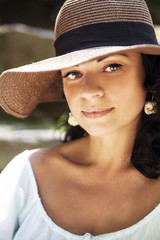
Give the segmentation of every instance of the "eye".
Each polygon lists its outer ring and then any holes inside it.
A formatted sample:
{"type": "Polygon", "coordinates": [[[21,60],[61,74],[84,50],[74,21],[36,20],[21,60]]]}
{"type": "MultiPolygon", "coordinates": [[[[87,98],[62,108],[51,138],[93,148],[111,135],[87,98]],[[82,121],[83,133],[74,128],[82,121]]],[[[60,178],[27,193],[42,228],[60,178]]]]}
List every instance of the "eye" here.
{"type": "Polygon", "coordinates": [[[69,72],[65,74],[66,75],[62,77],[65,78],[67,78],[71,80],[77,79],[78,78],[82,76],[83,75],[79,72],[69,72]]]}
{"type": "Polygon", "coordinates": [[[122,65],[120,64],[112,64],[108,65],[105,69],[105,71],[110,72],[114,72],[118,70],[118,69],[122,67],[122,65]]]}

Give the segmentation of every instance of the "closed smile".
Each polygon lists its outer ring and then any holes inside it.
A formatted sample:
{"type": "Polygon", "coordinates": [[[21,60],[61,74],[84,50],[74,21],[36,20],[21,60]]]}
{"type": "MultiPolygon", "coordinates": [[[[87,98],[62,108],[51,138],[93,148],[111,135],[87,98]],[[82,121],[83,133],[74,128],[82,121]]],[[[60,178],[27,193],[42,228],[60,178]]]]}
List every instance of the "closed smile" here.
{"type": "Polygon", "coordinates": [[[90,118],[88,119],[100,118],[110,113],[115,108],[108,108],[104,110],[98,110],[86,111],[82,111],[82,113],[83,113],[85,117],[90,118]]]}

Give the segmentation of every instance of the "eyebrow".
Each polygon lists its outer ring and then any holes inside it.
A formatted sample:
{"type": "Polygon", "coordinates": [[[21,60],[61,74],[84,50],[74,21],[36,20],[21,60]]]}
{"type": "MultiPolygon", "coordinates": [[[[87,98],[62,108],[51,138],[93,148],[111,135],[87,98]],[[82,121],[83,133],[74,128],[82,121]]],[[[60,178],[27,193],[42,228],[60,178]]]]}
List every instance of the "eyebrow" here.
{"type": "MultiPolygon", "coordinates": [[[[113,56],[113,54],[111,54],[106,56],[105,56],[97,59],[97,62],[100,62],[107,58],[111,56],[113,56]]],[[[119,53],[114,55],[119,55],[127,57],[130,57],[126,54],[122,53],[119,53]]],[[[74,66],[76,67],[80,66],[78,65],[80,64],[76,65],[74,66]]]]}
{"type": "MultiPolygon", "coordinates": [[[[113,56],[113,54],[111,55],[105,56],[97,59],[97,62],[100,62],[107,58],[111,56],[113,56]]],[[[120,53],[115,55],[119,55],[127,57],[130,57],[128,55],[123,53],[120,53]]]]}

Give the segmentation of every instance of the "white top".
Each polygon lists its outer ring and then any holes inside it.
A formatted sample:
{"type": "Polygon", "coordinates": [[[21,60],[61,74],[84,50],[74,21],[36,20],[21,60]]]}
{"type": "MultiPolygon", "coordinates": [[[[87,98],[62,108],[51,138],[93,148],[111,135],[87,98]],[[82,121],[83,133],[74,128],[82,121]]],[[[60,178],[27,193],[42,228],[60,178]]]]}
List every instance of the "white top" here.
{"type": "Polygon", "coordinates": [[[29,159],[30,151],[26,151],[19,155],[12,160],[0,175],[0,240],[73,240],[126,240],[160,240],[160,204],[144,218],[136,224],[128,228],[118,231],[97,236],[93,236],[89,233],[87,233],[82,236],[73,234],[56,225],[48,216],[44,209],[38,194],[37,185],[29,159]]]}

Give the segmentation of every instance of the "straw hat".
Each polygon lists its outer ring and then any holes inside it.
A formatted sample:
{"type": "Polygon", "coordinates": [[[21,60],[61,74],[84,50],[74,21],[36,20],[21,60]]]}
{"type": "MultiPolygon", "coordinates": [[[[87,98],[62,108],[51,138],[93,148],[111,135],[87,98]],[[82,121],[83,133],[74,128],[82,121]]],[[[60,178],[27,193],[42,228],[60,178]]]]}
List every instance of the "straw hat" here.
{"type": "Polygon", "coordinates": [[[61,76],[59,69],[70,67],[101,56],[124,50],[135,50],[142,53],[160,55],[160,47],[158,44],[155,34],[153,23],[146,3],[142,0],[67,0],[61,8],[56,20],[55,29],[55,41],[56,57],[48,59],[35,63],[6,71],[0,76],[0,104],[4,110],[13,115],[20,118],[26,118],[36,106],[38,104],[42,102],[55,101],[64,101],[61,76]]]}

